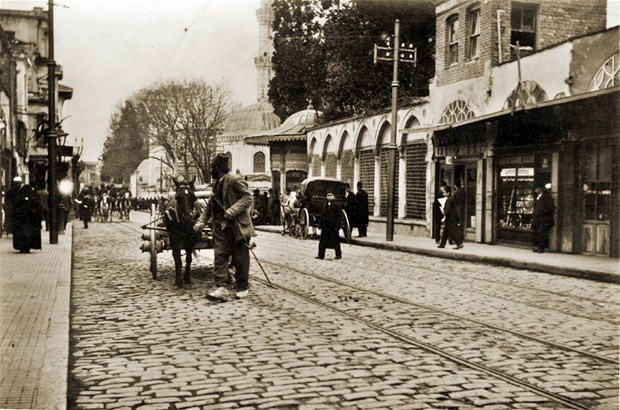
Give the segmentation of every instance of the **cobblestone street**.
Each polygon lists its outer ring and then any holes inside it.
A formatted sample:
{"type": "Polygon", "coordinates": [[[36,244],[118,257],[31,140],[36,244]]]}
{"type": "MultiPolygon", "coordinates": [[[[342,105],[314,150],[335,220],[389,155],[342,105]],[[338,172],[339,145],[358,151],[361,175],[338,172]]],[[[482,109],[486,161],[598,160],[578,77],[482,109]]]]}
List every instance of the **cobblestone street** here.
{"type": "Polygon", "coordinates": [[[618,308],[620,301],[616,285],[521,270],[348,245],[343,246],[343,260],[334,260],[329,251],[325,260],[316,261],[317,241],[298,240],[272,233],[258,232],[256,253],[274,286],[269,287],[256,261],[252,260],[250,298],[221,304],[209,302],[204,296],[211,287],[212,251],[200,251],[192,266],[192,285],[175,289],[171,252],[158,254],[159,279],[152,281],[148,254],[139,250],[145,214],[136,213],[130,223],[91,224],[87,231],[75,224],[74,239],[69,407],[83,409],[270,409],[370,409],[477,408],[500,409],[525,408],[618,408],[618,308]]]}

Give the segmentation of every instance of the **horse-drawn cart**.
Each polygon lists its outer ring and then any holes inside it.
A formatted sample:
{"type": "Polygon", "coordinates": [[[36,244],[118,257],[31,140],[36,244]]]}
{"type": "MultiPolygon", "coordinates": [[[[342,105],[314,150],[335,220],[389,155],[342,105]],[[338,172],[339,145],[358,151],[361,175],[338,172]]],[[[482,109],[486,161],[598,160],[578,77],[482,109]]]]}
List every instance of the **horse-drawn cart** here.
{"type": "MultiPolygon", "coordinates": [[[[297,206],[289,211],[283,208],[282,212],[282,216],[285,222],[285,231],[289,231],[291,235],[305,239],[308,235],[310,227],[316,228],[320,226],[321,213],[327,202],[327,193],[330,192],[334,194],[335,198],[335,202],[344,208],[346,204],[346,184],[338,179],[315,177],[306,179],[301,183],[297,206]]],[[[343,208],[340,227],[346,240],[350,242],[351,236],[351,225],[346,213],[343,208]]]]}
{"type": "MultiPolygon", "coordinates": [[[[150,232],[142,234],[142,240],[144,241],[140,247],[141,251],[150,253],[150,269],[153,279],[156,279],[158,270],[157,263],[157,254],[166,251],[173,250],[169,233],[164,223],[163,209],[159,209],[155,204],[152,204],[150,222],[142,227],[150,232]]],[[[210,226],[206,225],[200,233],[199,239],[197,233],[193,248],[197,250],[204,249],[213,249],[213,239],[210,226]]],[[[211,191],[196,191],[195,194],[197,201],[196,205],[205,206],[208,199],[211,195],[211,191]]],[[[199,216],[200,209],[195,209],[195,219],[199,216]]]]}

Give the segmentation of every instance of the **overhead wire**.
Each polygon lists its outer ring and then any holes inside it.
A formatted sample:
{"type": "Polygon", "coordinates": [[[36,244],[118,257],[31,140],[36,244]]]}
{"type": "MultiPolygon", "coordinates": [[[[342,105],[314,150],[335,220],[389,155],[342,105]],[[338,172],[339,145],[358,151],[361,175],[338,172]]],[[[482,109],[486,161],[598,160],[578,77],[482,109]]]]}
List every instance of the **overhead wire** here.
{"type": "Polygon", "coordinates": [[[178,49],[180,45],[186,36],[188,31],[192,27],[208,6],[212,1],[207,1],[203,7],[190,24],[186,28],[185,26],[183,34],[177,43],[173,51],[168,59],[162,68],[157,78],[158,81],[172,60],[178,49]]]}

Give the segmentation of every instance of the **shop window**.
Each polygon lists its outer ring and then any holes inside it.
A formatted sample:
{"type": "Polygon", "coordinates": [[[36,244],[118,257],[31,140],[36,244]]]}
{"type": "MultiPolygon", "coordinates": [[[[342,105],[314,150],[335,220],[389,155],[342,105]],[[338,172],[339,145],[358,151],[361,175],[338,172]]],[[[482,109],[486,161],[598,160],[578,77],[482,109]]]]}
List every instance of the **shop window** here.
{"type": "Polygon", "coordinates": [[[521,56],[526,55],[536,50],[536,9],[535,5],[527,4],[520,4],[513,4],[511,14],[511,45],[513,58],[516,58],[517,48],[517,42],[519,45],[519,52],[521,56]]]}
{"type": "Polygon", "coordinates": [[[451,16],[447,21],[447,66],[458,63],[458,16],[451,16]]]}
{"type": "Polygon", "coordinates": [[[476,8],[469,11],[468,18],[468,32],[469,40],[467,54],[469,60],[473,60],[479,57],[480,51],[479,47],[480,43],[480,9],[476,8]]]}
{"type": "Polygon", "coordinates": [[[534,207],[534,167],[522,166],[508,166],[500,169],[499,216],[499,224],[501,228],[528,230],[531,228],[531,219],[534,207]]]}
{"type": "Polygon", "coordinates": [[[589,144],[585,146],[585,162],[583,192],[583,202],[584,219],[592,221],[609,221],[611,214],[611,189],[612,151],[604,148],[602,144],[589,144]]]}

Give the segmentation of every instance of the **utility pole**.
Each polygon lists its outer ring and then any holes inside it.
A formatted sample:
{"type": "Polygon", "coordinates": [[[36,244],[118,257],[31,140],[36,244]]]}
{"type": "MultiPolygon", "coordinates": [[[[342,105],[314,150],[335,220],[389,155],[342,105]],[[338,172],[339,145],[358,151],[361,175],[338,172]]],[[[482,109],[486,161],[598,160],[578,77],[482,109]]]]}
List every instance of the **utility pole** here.
{"type": "Polygon", "coordinates": [[[414,49],[411,43],[407,49],[404,43],[400,46],[400,23],[398,18],[395,23],[393,48],[389,37],[387,41],[387,47],[381,47],[374,44],[374,64],[380,61],[393,61],[393,79],[391,85],[391,135],[390,144],[384,149],[388,150],[388,202],[386,232],[386,241],[393,241],[394,231],[394,208],[396,176],[397,140],[397,113],[399,81],[398,76],[398,67],[399,61],[416,64],[417,56],[417,49],[414,49]]]}
{"type": "Polygon", "coordinates": [[[57,176],[57,144],[56,121],[56,81],[55,76],[56,64],[54,60],[54,34],[53,11],[53,0],[48,0],[48,58],[47,62],[48,70],[48,119],[49,123],[47,135],[48,149],[48,181],[49,201],[48,205],[49,209],[49,228],[50,244],[58,244],[58,199],[57,176]]]}

